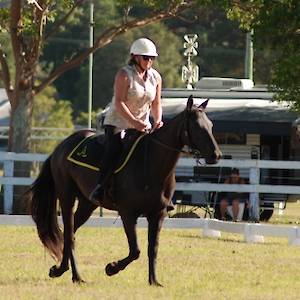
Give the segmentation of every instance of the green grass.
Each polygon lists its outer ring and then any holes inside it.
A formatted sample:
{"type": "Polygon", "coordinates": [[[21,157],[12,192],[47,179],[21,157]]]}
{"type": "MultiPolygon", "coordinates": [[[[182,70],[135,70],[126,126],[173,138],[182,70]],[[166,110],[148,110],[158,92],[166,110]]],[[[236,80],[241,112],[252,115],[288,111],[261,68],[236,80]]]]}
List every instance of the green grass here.
{"type": "Polygon", "coordinates": [[[298,202],[287,203],[286,207],[282,212],[284,213],[281,215],[278,214],[278,209],[274,211],[273,215],[269,222],[269,223],[276,224],[289,224],[298,226],[300,223],[300,201],[296,201],[298,202]]]}
{"type": "Polygon", "coordinates": [[[157,268],[158,278],[165,288],[148,287],[147,278],[147,234],[145,229],[138,229],[140,247],[142,252],[140,259],[129,265],[127,269],[112,277],[107,277],[104,271],[105,265],[109,262],[126,256],[128,252],[127,242],[122,229],[92,228],[81,228],[77,235],[77,254],[79,270],[86,283],[82,285],[74,285],[71,281],[71,271],[67,272],[60,278],[52,279],[48,277],[49,268],[53,265],[53,261],[40,244],[34,227],[0,226],[1,241],[0,246],[0,299],[67,299],[201,299],[299,299],[300,291],[300,249],[287,244],[287,239],[267,238],[265,244],[246,244],[241,236],[237,235],[223,234],[221,239],[201,238],[201,230],[178,230],[162,229],[157,268]]]}

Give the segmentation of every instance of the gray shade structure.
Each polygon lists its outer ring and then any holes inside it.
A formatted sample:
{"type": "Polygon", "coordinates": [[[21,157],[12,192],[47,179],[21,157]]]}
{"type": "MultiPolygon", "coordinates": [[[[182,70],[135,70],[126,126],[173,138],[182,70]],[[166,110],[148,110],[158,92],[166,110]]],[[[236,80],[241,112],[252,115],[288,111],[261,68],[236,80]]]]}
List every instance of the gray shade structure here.
{"type": "Polygon", "coordinates": [[[266,91],[266,89],[260,88],[261,89],[241,90],[230,90],[226,91],[196,90],[163,90],[162,97],[163,113],[165,120],[170,119],[184,109],[187,97],[193,95],[196,103],[200,104],[208,98],[210,99],[206,109],[207,114],[214,123],[214,130],[218,132],[231,132],[260,134],[273,135],[290,135],[292,125],[297,118],[297,114],[291,110],[289,106],[285,103],[279,103],[272,100],[274,94],[266,91]]]}

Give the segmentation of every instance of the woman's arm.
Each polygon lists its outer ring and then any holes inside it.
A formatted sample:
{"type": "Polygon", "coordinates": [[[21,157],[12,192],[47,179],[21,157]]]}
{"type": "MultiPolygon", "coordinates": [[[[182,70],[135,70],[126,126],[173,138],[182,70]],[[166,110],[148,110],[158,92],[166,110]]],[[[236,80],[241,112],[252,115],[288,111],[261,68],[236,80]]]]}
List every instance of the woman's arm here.
{"type": "Polygon", "coordinates": [[[158,83],[156,89],[156,93],[155,98],[152,103],[151,107],[151,111],[154,121],[153,129],[157,129],[163,126],[162,117],[161,95],[162,81],[161,77],[159,74],[158,83]]]}

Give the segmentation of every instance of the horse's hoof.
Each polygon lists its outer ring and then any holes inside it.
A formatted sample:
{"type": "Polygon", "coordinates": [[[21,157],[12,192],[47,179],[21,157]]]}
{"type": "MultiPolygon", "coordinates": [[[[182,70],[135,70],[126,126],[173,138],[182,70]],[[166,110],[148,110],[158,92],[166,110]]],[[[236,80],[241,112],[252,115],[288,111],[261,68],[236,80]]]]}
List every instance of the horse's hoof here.
{"type": "Polygon", "coordinates": [[[65,269],[59,268],[55,265],[51,267],[49,271],[49,277],[53,278],[58,277],[60,277],[64,272],[68,270],[68,268],[65,269]]]}
{"type": "Polygon", "coordinates": [[[117,263],[115,262],[114,262],[107,264],[107,265],[105,269],[106,274],[109,276],[111,276],[116,274],[120,271],[119,270],[117,266],[117,263]]]}
{"type": "Polygon", "coordinates": [[[164,286],[157,281],[155,280],[151,281],[148,283],[152,286],[158,287],[162,287],[164,286]]]}
{"type": "Polygon", "coordinates": [[[72,282],[76,284],[84,284],[85,282],[83,279],[79,278],[72,278],[72,282]]]}
{"type": "Polygon", "coordinates": [[[59,271],[58,273],[58,270],[57,266],[52,266],[49,271],[49,277],[53,278],[58,277],[61,275],[59,271]]]}

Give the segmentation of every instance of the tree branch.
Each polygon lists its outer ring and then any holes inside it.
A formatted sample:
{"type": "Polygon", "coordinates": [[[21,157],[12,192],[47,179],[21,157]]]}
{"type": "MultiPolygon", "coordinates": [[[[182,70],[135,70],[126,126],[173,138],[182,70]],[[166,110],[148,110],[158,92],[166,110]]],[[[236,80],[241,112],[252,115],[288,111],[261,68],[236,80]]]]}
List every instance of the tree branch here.
{"type": "Polygon", "coordinates": [[[38,9],[42,11],[43,10],[39,4],[36,0],[27,0],[28,4],[32,4],[36,6],[38,9]]]}
{"type": "Polygon", "coordinates": [[[48,7],[45,1],[40,1],[41,5],[40,8],[42,9],[35,9],[34,18],[34,23],[36,27],[36,32],[34,36],[31,41],[31,45],[29,45],[28,57],[26,57],[26,67],[28,67],[28,69],[37,63],[40,53],[42,46],[42,42],[43,32],[45,24],[45,15],[48,9],[48,7]]]}
{"type": "MultiPolygon", "coordinates": [[[[11,40],[13,52],[15,63],[15,78],[14,82],[15,86],[19,84],[19,80],[21,75],[21,63],[22,65],[21,58],[20,60],[22,54],[21,47],[22,42],[20,32],[21,27],[22,29],[21,16],[21,0],[12,0],[11,3],[10,12],[11,16],[10,21],[10,28],[11,40]]],[[[13,91],[13,95],[11,95],[11,106],[13,112],[15,108],[18,104],[19,98],[19,89],[14,87],[13,91]]]]}
{"type": "Polygon", "coordinates": [[[145,18],[133,20],[119,26],[110,28],[104,32],[101,36],[96,39],[93,46],[82,53],[72,58],[52,72],[40,85],[34,88],[35,95],[39,93],[50,84],[54,81],[60,76],[67,71],[79,65],[92,53],[108,44],[117,36],[127,31],[137,27],[142,27],[147,25],[153,23],[173,17],[194,5],[196,1],[189,1],[188,3],[184,2],[180,4],[175,5],[159,12],[155,12],[145,18]]]}
{"type": "Polygon", "coordinates": [[[60,20],[56,23],[54,29],[53,27],[52,31],[45,35],[44,41],[45,40],[46,40],[50,37],[54,35],[54,34],[58,32],[59,28],[66,23],[70,16],[72,15],[76,8],[84,4],[87,0],[77,0],[77,1],[67,14],[60,20]]]}

